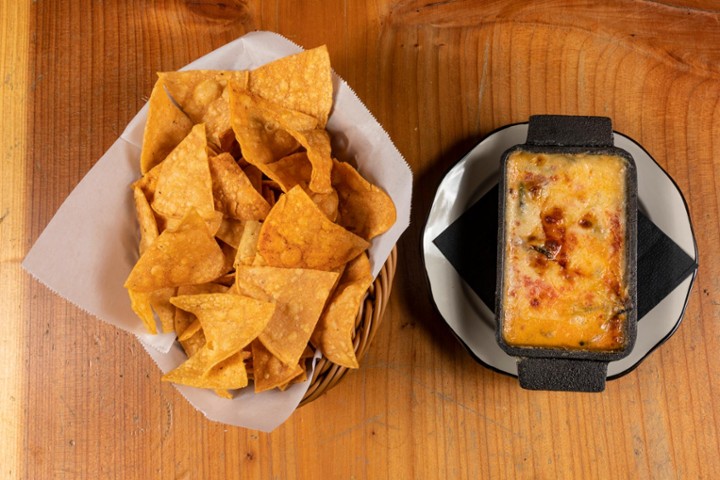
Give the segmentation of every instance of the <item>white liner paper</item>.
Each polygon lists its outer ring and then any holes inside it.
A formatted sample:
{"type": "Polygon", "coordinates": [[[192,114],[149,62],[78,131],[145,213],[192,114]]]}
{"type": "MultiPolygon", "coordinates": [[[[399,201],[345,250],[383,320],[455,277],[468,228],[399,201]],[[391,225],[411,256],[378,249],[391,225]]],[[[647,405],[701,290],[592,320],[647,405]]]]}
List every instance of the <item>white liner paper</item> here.
{"type": "MultiPolygon", "coordinates": [[[[96,317],[135,335],[163,372],[173,369],[186,359],[173,334],[148,335],[141,322],[131,310],[129,298],[123,284],[137,259],[138,230],[130,184],[140,177],[139,158],[147,112],[147,104],[130,122],[120,137],[92,168],[64,202],[23,261],[26,270],[56,293],[96,317]]],[[[385,234],[373,240],[370,253],[374,276],[378,273],[393,247],[409,224],[412,183],[412,172],[387,134],[343,80],[333,74],[335,103],[327,128],[333,136],[333,154],[340,159],[356,164],[363,176],[389,193],[395,203],[398,215],[396,224],[385,234]]],[[[211,391],[182,386],[176,387],[193,406],[213,421],[269,432],[285,421],[297,407],[310,384],[309,380],[283,391],[270,391],[255,395],[251,388],[246,388],[232,400],[221,399],[211,391]]],[[[277,34],[266,32],[252,32],[185,66],[183,70],[198,69],[250,70],[281,57],[301,52],[301,48],[277,34]]]]}

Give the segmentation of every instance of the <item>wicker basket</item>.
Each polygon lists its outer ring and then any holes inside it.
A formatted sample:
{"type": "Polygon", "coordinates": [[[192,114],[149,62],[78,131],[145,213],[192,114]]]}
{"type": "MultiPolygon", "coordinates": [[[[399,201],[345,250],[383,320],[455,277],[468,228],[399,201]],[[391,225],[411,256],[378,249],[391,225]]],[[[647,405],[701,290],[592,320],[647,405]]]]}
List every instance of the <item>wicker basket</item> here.
{"type": "MultiPolygon", "coordinates": [[[[362,359],[374,337],[382,320],[391,290],[397,263],[397,247],[394,247],[374,282],[370,287],[367,295],[357,315],[355,325],[354,347],[358,362],[362,359]]],[[[302,406],[311,402],[321,396],[339,383],[349,369],[335,364],[323,357],[317,363],[311,384],[299,405],[302,406]]]]}

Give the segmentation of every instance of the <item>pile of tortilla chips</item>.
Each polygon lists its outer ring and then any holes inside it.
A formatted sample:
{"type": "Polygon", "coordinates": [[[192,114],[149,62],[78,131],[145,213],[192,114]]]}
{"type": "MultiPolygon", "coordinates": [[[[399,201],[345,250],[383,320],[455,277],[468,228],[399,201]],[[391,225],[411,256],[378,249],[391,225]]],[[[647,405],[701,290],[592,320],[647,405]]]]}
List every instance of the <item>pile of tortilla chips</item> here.
{"type": "Polygon", "coordinates": [[[347,368],[358,368],[353,342],[356,315],[373,280],[367,253],[370,239],[387,231],[395,221],[395,205],[385,192],[365,180],[352,166],[334,159],[326,126],[332,106],[331,68],[327,48],[321,47],[275,61],[252,71],[185,71],[161,73],[151,95],[141,157],[141,177],[132,186],[140,229],[139,258],[125,284],[134,310],[150,332],[175,332],[189,359],[163,377],[166,381],[214,390],[224,398],[253,381],[256,393],[307,379],[306,362],[317,348],[331,361],[347,368]]]}

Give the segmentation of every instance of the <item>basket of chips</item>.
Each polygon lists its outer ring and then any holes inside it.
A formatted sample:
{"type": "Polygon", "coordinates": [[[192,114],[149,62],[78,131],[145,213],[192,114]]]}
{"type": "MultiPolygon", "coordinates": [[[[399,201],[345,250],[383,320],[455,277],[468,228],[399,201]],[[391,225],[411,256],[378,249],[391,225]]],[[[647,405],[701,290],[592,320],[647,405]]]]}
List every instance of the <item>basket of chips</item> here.
{"type": "Polygon", "coordinates": [[[151,95],[140,160],[142,176],[132,186],[140,232],[140,256],[125,282],[133,309],[150,333],[165,332],[175,333],[189,359],[162,377],[165,381],[212,390],[226,399],[253,381],[255,394],[307,380],[306,362],[319,350],[323,356],[313,377],[312,387],[305,398],[307,402],[338,382],[348,368],[359,368],[357,353],[364,353],[383,313],[394,272],[394,255],[374,281],[367,252],[372,239],[386,232],[396,221],[395,205],[388,193],[365,180],[355,167],[332,157],[331,138],[326,126],[332,105],[332,78],[327,48],[320,47],[275,61],[251,71],[193,70],[160,73],[151,95]]]}
{"type": "Polygon", "coordinates": [[[268,431],[280,425],[300,404],[309,403],[337,384],[349,370],[358,368],[379,326],[389,297],[396,266],[396,242],[408,224],[413,175],[385,132],[345,83],[331,71],[328,49],[320,47],[305,51],[275,33],[254,32],[228,44],[180,70],[160,73],[147,104],[67,199],[27,256],[23,266],[57,292],[98,317],[135,335],[164,374],[162,380],[173,384],[193,406],[211,419],[227,424],[268,431]],[[73,228],[84,228],[95,241],[80,247],[70,240],[73,228]],[[53,271],[75,272],[76,283],[57,283],[53,271]],[[53,254],[61,248],[67,255],[53,254]]]}

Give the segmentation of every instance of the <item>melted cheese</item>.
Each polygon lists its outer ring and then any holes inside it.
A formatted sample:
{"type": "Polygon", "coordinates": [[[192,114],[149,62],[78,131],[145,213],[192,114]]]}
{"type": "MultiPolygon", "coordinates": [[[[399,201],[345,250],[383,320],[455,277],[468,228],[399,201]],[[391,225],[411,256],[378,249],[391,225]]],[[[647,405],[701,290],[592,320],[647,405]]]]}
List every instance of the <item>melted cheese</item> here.
{"type": "Polygon", "coordinates": [[[503,293],[503,336],[508,345],[600,351],[613,351],[623,348],[628,294],[625,276],[625,175],[626,163],[621,157],[602,155],[585,155],[537,154],[521,151],[512,154],[507,160],[506,175],[504,288],[503,293]]]}

